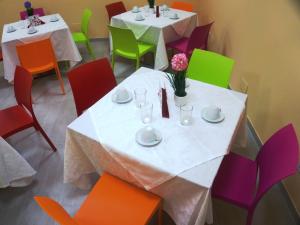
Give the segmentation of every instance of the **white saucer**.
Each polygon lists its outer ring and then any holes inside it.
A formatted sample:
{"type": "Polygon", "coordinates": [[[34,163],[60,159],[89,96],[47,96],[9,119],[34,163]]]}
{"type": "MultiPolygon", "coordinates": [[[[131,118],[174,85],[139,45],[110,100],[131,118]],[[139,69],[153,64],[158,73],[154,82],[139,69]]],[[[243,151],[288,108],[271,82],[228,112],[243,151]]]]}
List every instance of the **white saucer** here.
{"type": "Polygon", "coordinates": [[[138,132],[136,134],[135,138],[137,143],[145,147],[151,147],[159,144],[162,140],[162,136],[160,132],[156,129],[154,129],[154,131],[156,135],[157,139],[151,142],[144,142],[141,137],[142,134],[146,128],[145,127],[138,130],[138,132]]]}
{"type": "Polygon", "coordinates": [[[139,19],[135,18],[136,21],[142,21],[146,19],[144,18],[139,19]]]}
{"type": "Polygon", "coordinates": [[[31,32],[29,31],[27,31],[27,34],[33,34],[38,32],[38,30],[35,30],[31,32]]]}
{"type": "Polygon", "coordinates": [[[220,113],[220,117],[214,120],[207,118],[206,113],[206,109],[205,107],[202,111],[202,118],[206,121],[212,123],[218,123],[223,121],[225,117],[225,116],[221,111],[220,113]]]}
{"type": "Polygon", "coordinates": [[[15,28],[12,30],[7,31],[9,30],[5,31],[8,33],[10,33],[14,32],[18,29],[15,28]]]}
{"type": "Polygon", "coordinates": [[[120,101],[121,100],[116,100],[116,94],[115,92],[112,96],[112,101],[118,104],[122,104],[130,102],[132,100],[132,96],[130,92],[127,94],[129,94],[128,98],[124,100],[120,101]]]}
{"type": "Polygon", "coordinates": [[[57,19],[50,19],[50,22],[55,22],[59,21],[59,18],[55,18],[57,19]]]}
{"type": "Polygon", "coordinates": [[[132,13],[138,13],[142,11],[139,10],[135,11],[131,10],[132,13]]]}
{"type": "Polygon", "coordinates": [[[175,20],[179,19],[181,17],[169,17],[170,19],[175,20]]]}

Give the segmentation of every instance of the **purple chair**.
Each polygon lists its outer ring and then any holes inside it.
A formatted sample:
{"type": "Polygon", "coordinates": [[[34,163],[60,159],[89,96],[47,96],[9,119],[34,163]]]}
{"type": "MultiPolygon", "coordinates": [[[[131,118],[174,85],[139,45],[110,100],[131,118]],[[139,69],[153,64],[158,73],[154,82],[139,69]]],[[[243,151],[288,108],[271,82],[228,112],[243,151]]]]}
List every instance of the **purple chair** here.
{"type": "Polygon", "coordinates": [[[278,131],[263,145],[258,154],[255,161],[243,157],[234,153],[231,153],[224,158],[214,182],[212,189],[212,196],[231,203],[247,210],[248,212],[247,221],[247,225],[251,225],[253,216],[256,206],[265,193],[275,184],[287,177],[297,172],[299,148],[296,134],[291,123],[278,131]],[[258,184],[256,187],[257,178],[258,176],[258,184]]]}
{"type": "Polygon", "coordinates": [[[209,33],[211,27],[214,22],[211,23],[203,26],[199,26],[194,29],[190,37],[191,38],[185,38],[185,37],[175,41],[166,44],[167,48],[170,48],[182,53],[184,53],[188,56],[191,56],[192,53],[195,48],[200,49],[207,50],[207,45],[209,33]]]}
{"type": "MultiPolygon", "coordinates": [[[[40,17],[45,15],[43,8],[34,8],[34,15],[38,15],[40,17]]],[[[20,15],[21,20],[23,20],[27,19],[27,13],[26,11],[22,11],[21,10],[20,15]]]]}

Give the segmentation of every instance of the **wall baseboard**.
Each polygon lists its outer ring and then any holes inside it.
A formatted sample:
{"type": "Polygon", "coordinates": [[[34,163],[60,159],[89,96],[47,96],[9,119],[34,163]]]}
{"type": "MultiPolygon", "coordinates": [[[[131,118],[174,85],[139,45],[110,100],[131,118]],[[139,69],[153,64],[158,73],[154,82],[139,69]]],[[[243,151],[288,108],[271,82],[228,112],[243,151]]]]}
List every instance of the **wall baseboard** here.
{"type": "MultiPolygon", "coordinates": [[[[291,200],[289,195],[286,189],[282,183],[283,182],[279,182],[278,185],[281,192],[285,200],[289,210],[294,220],[297,225],[300,225],[300,216],[297,211],[292,201],[291,200]]],[[[261,140],[257,134],[257,133],[250,119],[247,116],[247,123],[248,127],[254,138],[256,142],[256,144],[260,147],[263,145],[261,140]]]]}

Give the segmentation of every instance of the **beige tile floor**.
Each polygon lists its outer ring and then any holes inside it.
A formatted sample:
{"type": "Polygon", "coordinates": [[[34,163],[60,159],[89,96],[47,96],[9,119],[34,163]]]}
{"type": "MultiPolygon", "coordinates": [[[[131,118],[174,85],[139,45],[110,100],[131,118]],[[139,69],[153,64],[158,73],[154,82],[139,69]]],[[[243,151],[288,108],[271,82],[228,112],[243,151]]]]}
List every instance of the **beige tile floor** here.
{"type": "MultiPolygon", "coordinates": [[[[38,195],[47,195],[59,201],[66,209],[69,213],[74,214],[81,204],[87,193],[67,184],[63,184],[63,155],[66,126],[76,118],[75,109],[69,84],[65,75],[64,76],[66,91],[66,96],[61,95],[58,83],[54,76],[48,75],[34,80],[33,89],[34,109],[39,120],[42,126],[58,148],[58,153],[51,153],[50,148],[41,136],[32,129],[21,132],[7,139],[10,144],[17,149],[20,153],[31,165],[38,172],[33,183],[29,186],[24,188],[14,188],[0,189],[0,225],[52,225],[56,224],[42,212],[33,200],[33,196],[38,195]]],[[[295,222],[291,212],[287,206],[287,202],[279,186],[275,186],[262,200],[255,213],[253,225],[293,225],[300,224],[295,222]]],[[[245,218],[246,214],[243,210],[217,200],[213,200],[214,216],[214,225],[240,225],[245,224],[245,218]]],[[[0,68],[0,109],[2,109],[15,104],[13,91],[13,87],[3,79],[2,74],[3,69],[1,63],[0,68]]],[[[117,63],[115,71],[118,82],[120,82],[134,71],[134,63],[123,60],[117,63]]],[[[258,148],[250,132],[249,133],[249,143],[246,149],[235,149],[233,150],[254,159],[258,148]]],[[[97,57],[109,56],[107,40],[97,40],[92,43],[97,57]]],[[[79,48],[86,62],[90,60],[84,48],[79,48]]],[[[165,215],[164,224],[173,224],[165,215]]]]}

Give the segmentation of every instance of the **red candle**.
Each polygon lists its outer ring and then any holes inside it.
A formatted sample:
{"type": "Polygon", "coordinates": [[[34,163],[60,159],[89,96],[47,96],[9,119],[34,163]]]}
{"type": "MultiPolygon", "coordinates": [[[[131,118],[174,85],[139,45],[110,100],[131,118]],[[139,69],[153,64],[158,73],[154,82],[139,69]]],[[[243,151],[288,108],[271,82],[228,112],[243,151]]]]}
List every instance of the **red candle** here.
{"type": "Polygon", "coordinates": [[[159,7],[157,4],[156,9],[156,17],[158,18],[160,16],[159,7]]]}

